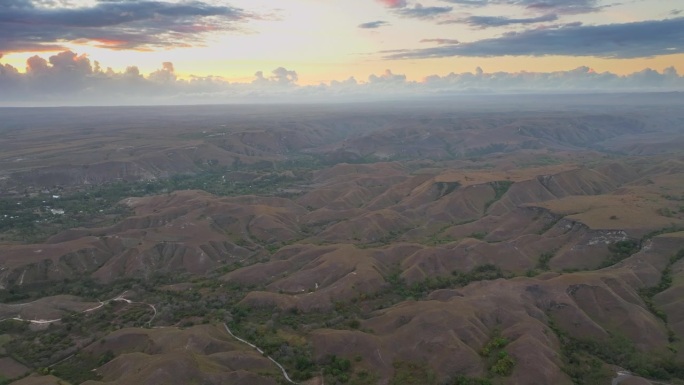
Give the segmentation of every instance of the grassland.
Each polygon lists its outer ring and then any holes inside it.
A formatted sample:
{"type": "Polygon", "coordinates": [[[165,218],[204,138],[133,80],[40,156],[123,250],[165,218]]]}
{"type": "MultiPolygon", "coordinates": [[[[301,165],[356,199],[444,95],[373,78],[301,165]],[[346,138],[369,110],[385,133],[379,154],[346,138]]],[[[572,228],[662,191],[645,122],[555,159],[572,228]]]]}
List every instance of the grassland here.
{"type": "Polygon", "coordinates": [[[684,314],[680,311],[684,285],[681,187],[684,183],[684,155],[677,149],[665,154],[648,151],[680,131],[658,120],[665,110],[654,106],[636,113],[618,107],[608,114],[593,106],[579,111],[514,111],[492,115],[492,111],[363,109],[318,106],[305,115],[282,108],[242,111],[213,107],[131,110],[131,116],[104,116],[102,110],[42,111],[31,118],[13,110],[0,135],[0,340],[0,383],[114,385],[137,383],[274,385],[288,383],[270,356],[297,382],[308,384],[592,384],[609,383],[617,365],[643,377],[674,384],[684,380],[684,314]],[[94,119],[96,126],[88,128],[42,119],[53,112],[94,119]],[[224,324],[238,337],[260,348],[264,355],[228,334],[224,324]],[[18,120],[34,128],[19,130],[18,120]],[[647,125],[649,143],[642,143],[647,125]]]}

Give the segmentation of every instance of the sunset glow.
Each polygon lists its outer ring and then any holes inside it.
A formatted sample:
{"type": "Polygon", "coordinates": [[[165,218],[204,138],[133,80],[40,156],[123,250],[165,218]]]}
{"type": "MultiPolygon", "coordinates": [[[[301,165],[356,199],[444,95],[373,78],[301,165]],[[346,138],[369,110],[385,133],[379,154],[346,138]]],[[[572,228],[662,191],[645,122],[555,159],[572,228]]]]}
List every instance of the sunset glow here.
{"type": "Polygon", "coordinates": [[[387,70],[403,76],[406,81],[421,82],[427,77],[473,72],[479,67],[486,73],[504,72],[511,74],[529,72],[549,73],[587,67],[596,72],[624,76],[648,69],[661,72],[673,67],[678,74],[684,72],[684,1],[661,2],[639,1],[619,4],[600,0],[545,1],[519,0],[428,0],[420,3],[406,0],[357,0],[330,2],[295,0],[275,3],[267,0],[199,1],[167,0],[161,1],[14,0],[0,3],[0,91],[9,89],[8,73],[24,74],[27,70],[27,60],[36,54],[46,59],[67,50],[99,64],[103,71],[122,73],[132,66],[145,76],[159,69],[164,62],[173,62],[176,79],[210,77],[232,83],[251,83],[259,70],[266,73],[281,67],[297,73],[296,86],[312,86],[351,79],[363,83],[387,70]]]}

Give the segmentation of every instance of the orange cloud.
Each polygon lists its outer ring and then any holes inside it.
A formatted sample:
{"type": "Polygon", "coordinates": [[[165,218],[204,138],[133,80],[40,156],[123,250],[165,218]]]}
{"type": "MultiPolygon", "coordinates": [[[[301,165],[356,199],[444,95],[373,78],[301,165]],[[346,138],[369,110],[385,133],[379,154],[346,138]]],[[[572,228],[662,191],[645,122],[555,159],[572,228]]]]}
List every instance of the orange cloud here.
{"type": "Polygon", "coordinates": [[[406,6],[406,1],[404,0],[377,0],[380,2],[386,6],[386,7],[393,8],[401,8],[406,6]]]}

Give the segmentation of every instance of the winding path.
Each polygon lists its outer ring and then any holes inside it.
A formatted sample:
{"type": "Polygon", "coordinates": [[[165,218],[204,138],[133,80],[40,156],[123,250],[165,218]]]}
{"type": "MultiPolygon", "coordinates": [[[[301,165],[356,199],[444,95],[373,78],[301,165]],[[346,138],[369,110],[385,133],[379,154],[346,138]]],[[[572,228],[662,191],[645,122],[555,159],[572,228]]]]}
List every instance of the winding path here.
{"type": "MultiPolygon", "coordinates": [[[[129,299],[125,298],[127,291],[115,297],[104,301],[100,301],[99,305],[81,311],[80,314],[91,312],[99,309],[111,302],[125,302],[128,304],[140,304],[148,306],[153,310],[153,315],[147,323],[149,326],[158,314],[155,305],[144,302],[136,302],[129,299]]],[[[283,366],[273,358],[265,354],[264,351],[255,345],[235,335],[229,328],[226,323],[223,323],[225,330],[235,339],[251,347],[261,354],[265,356],[279,368],[287,381],[292,384],[297,384],[290,377],[283,366]]],[[[15,317],[0,319],[0,323],[7,320],[13,320],[32,323],[33,324],[49,324],[62,321],[62,318],[49,320],[35,319],[24,319],[19,316],[15,317]]],[[[67,360],[73,356],[73,354],[57,362],[62,362],[67,360]]]]}
{"type": "MultiPolygon", "coordinates": [[[[616,377],[613,378],[611,382],[612,385],[618,385],[627,380],[631,378],[637,377],[630,372],[625,370],[619,370],[617,371],[616,372],[616,377]]],[[[669,383],[664,382],[657,380],[649,379],[645,379],[654,385],[672,385],[669,383]]]]}
{"type": "Polygon", "coordinates": [[[151,326],[152,321],[156,318],[157,314],[157,310],[155,306],[151,304],[144,302],[135,302],[125,298],[124,295],[128,292],[126,291],[120,295],[108,301],[114,301],[125,302],[129,304],[138,304],[145,305],[149,307],[153,310],[153,314],[149,321],[145,323],[151,326]]]}
{"type": "MultiPolygon", "coordinates": [[[[148,303],[142,302],[135,302],[128,299],[124,297],[128,291],[126,291],[121,294],[113,298],[103,301],[99,301],[99,305],[82,311],[78,314],[81,314],[91,312],[97,310],[101,308],[110,302],[125,302],[129,304],[140,304],[148,306],[153,310],[153,314],[149,321],[147,321],[147,325],[151,325],[151,323],[157,315],[157,311],[154,305],[148,303]]],[[[62,321],[62,318],[52,319],[53,320],[35,319],[23,319],[19,314],[17,317],[13,317],[2,319],[0,319],[0,322],[11,320],[27,322],[34,324],[49,324],[62,321]]],[[[35,301],[24,304],[14,304],[9,306],[24,306],[31,303],[36,302],[35,301]]]]}
{"type": "MultiPolygon", "coordinates": [[[[153,310],[153,314],[149,321],[146,324],[150,325],[157,315],[156,307],[152,304],[144,302],[135,302],[124,297],[126,296],[127,290],[121,294],[113,298],[103,301],[99,301],[99,305],[83,310],[78,314],[82,314],[94,311],[99,309],[111,302],[125,302],[128,304],[140,304],[148,306],[153,310]]],[[[0,319],[0,323],[7,320],[13,320],[32,323],[33,324],[49,324],[62,321],[62,318],[50,320],[23,319],[19,316],[10,318],[0,319]]],[[[48,366],[52,367],[72,358],[77,353],[74,353],[48,366]]],[[[32,302],[21,304],[13,304],[9,306],[25,306],[37,301],[32,301],[32,302]]]]}
{"type": "MultiPolygon", "coordinates": [[[[232,332],[229,328],[226,323],[222,323],[227,332],[233,337],[239,341],[253,348],[258,352],[263,355],[265,355],[263,350],[251,343],[239,337],[232,333],[232,332]]],[[[266,356],[269,360],[273,362],[282,372],[285,379],[289,382],[293,384],[298,384],[292,380],[289,376],[284,367],[270,356],[266,356]]]]}

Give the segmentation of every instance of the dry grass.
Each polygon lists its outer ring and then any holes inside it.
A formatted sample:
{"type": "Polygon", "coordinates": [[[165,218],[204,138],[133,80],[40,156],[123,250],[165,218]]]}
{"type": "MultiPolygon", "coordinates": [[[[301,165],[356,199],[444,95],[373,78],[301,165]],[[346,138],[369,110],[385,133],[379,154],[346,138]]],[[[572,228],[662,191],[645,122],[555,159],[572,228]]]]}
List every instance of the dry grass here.
{"type": "Polygon", "coordinates": [[[562,164],[558,165],[513,169],[505,171],[498,170],[472,171],[449,170],[439,174],[435,178],[435,182],[458,182],[463,186],[475,185],[507,180],[514,182],[518,182],[534,178],[539,175],[551,175],[573,170],[577,169],[577,166],[572,164],[562,164]]]}
{"type": "Polygon", "coordinates": [[[25,374],[30,371],[30,369],[9,357],[0,358],[0,378],[8,378],[10,379],[19,377],[25,374]]]}
{"type": "Polygon", "coordinates": [[[51,375],[48,376],[32,375],[30,376],[11,383],[11,385],[70,385],[65,381],[51,375]]]}
{"type": "Polygon", "coordinates": [[[530,206],[544,207],[554,213],[564,216],[569,219],[583,223],[593,229],[655,230],[674,225],[684,225],[681,215],[663,216],[660,211],[663,207],[667,207],[669,203],[666,199],[654,194],[639,194],[638,190],[632,193],[627,189],[622,189],[619,194],[613,194],[593,196],[573,196],[547,202],[532,204],[530,206]]]}

